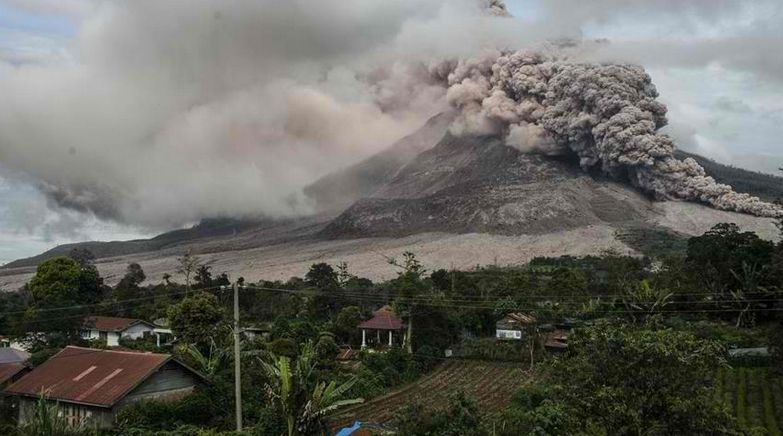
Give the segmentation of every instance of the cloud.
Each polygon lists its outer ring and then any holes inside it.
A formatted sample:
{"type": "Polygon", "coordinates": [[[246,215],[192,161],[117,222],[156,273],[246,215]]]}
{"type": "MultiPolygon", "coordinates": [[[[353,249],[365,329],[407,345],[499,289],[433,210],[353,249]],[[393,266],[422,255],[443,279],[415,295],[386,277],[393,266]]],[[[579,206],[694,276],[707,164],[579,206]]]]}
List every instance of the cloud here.
{"type": "Polygon", "coordinates": [[[184,2],[138,1],[128,2],[73,2],[71,6],[49,1],[18,1],[15,5],[55,13],[81,13],[70,62],[0,63],[0,159],[4,165],[30,178],[58,206],[126,223],[155,227],[179,226],[207,216],[286,216],[311,211],[300,189],[321,175],[382,149],[418,126],[445,106],[442,88],[414,80],[417,60],[475,52],[486,46],[527,36],[499,20],[482,14],[474,0],[410,0],[380,3],[368,0],[285,1],[195,0],[184,2]],[[481,38],[467,37],[453,22],[481,31],[481,38]]]}
{"type": "MultiPolygon", "coordinates": [[[[49,56],[42,49],[29,56],[11,52],[0,65],[0,162],[23,175],[59,207],[125,223],[155,228],[176,227],[207,216],[287,216],[312,211],[300,189],[321,175],[378,151],[415,128],[447,104],[445,90],[432,80],[426,65],[435,59],[475,56],[488,48],[519,48],[547,38],[612,36],[611,28],[659,20],[668,25],[646,26],[646,33],[576,48],[582,59],[636,61],[652,66],[699,68],[716,63],[777,78],[783,65],[772,54],[781,31],[778,2],[763,0],[752,3],[725,0],[645,1],[601,0],[579,8],[564,0],[545,2],[538,22],[482,14],[476,0],[402,0],[390,3],[367,0],[284,1],[192,0],[186,2],[59,0],[4,0],[18,9],[68,17],[78,28],[65,56],[49,56]],[[728,29],[713,38],[680,39],[659,37],[657,26],[679,37],[728,29]]],[[[518,129],[511,141],[524,148],[553,148],[535,129],[518,129]]],[[[500,11],[499,2],[485,1],[500,11]]]]}

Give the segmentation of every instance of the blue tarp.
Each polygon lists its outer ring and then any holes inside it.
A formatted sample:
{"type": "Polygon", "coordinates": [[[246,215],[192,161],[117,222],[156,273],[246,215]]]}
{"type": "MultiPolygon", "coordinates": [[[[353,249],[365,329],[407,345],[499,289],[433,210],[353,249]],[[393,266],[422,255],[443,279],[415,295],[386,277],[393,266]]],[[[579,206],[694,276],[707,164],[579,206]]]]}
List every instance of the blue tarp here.
{"type": "Polygon", "coordinates": [[[361,428],[361,422],[357,421],[355,421],[353,425],[349,427],[344,428],[337,432],[335,436],[349,436],[355,432],[357,430],[361,428]]]}

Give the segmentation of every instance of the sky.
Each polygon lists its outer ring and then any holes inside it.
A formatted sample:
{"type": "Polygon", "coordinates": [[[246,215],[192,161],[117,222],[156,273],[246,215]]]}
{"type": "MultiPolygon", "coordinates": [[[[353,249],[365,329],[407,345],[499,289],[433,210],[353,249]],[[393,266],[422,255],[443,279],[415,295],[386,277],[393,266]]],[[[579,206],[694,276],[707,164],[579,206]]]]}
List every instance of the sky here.
{"type": "MultiPolygon", "coordinates": [[[[211,13],[209,0],[188,2],[138,0],[133,7],[109,0],[0,0],[0,95],[12,96],[0,115],[0,141],[0,264],[36,254],[61,243],[89,240],[115,240],[139,238],[195,222],[204,215],[279,211],[299,202],[299,190],[309,180],[378,151],[415,127],[429,109],[425,92],[411,110],[395,111],[395,96],[381,95],[388,102],[379,109],[368,102],[379,97],[356,85],[355,71],[372,72],[366,65],[395,56],[419,56],[432,52],[456,55],[470,43],[463,32],[453,32],[455,25],[473,25],[462,12],[466,0],[399,1],[400,7],[359,0],[346,0],[330,12],[328,0],[306,12],[272,6],[274,2],[227,1],[225,9],[211,13]],[[110,197],[128,196],[126,203],[107,204],[102,193],[110,197]],[[282,145],[256,150],[251,144],[260,140],[282,145]],[[108,183],[97,186],[87,174],[93,171],[108,183]],[[287,118],[268,108],[286,107],[287,118]],[[112,134],[134,140],[113,141],[112,134]],[[243,188],[224,196],[228,189],[243,188]]],[[[485,32],[510,44],[528,44],[538,36],[609,40],[593,55],[599,60],[636,62],[646,67],[669,110],[670,125],[666,128],[681,147],[732,165],[773,173],[783,164],[783,148],[780,143],[783,114],[783,60],[778,51],[783,41],[783,7],[778,0],[588,0],[576,3],[565,0],[507,0],[507,6],[513,17],[485,32]]]]}

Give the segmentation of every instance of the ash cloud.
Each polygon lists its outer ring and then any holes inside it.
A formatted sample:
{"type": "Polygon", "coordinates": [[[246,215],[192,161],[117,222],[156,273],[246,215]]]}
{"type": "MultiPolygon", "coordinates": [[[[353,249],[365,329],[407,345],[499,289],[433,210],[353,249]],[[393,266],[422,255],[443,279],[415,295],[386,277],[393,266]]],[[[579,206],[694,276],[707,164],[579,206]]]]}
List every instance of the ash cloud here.
{"type": "MultiPolygon", "coordinates": [[[[696,198],[716,206],[764,214],[765,208],[712,183],[688,162],[680,165],[665,158],[671,144],[655,133],[665,120],[645,80],[641,91],[634,89],[642,72],[629,70],[627,79],[614,78],[618,84],[629,89],[624,110],[595,113],[591,103],[572,94],[555,78],[588,67],[561,61],[561,54],[522,60],[508,52],[477,56],[489,47],[526,47],[536,41],[568,36],[579,38],[589,20],[610,21],[619,12],[654,10],[655,2],[601,0],[599,13],[586,15],[566,2],[546,2],[547,14],[539,23],[511,20],[502,0],[404,0],[393,2],[362,0],[287,1],[191,0],[187,2],[66,0],[6,0],[33,10],[59,11],[78,18],[79,28],[68,59],[30,64],[0,62],[0,163],[31,180],[59,207],[143,227],[172,228],[209,216],[285,216],[313,212],[301,188],[324,174],[370,155],[417,128],[430,116],[453,104],[463,111],[455,132],[503,132],[509,145],[544,154],[578,153],[585,166],[626,178],[661,197],[696,198]],[[649,158],[620,142],[633,131],[649,158]],[[432,59],[475,59],[460,62],[432,59]]],[[[672,11],[682,5],[701,20],[719,21],[720,11],[735,11],[735,2],[724,0],[715,3],[666,1],[672,11]]],[[[637,58],[625,44],[600,44],[591,53],[586,44],[571,43],[567,49],[595,59],[637,58]]],[[[614,85],[608,66],[589,70],[599,83],[583,82],[592,93],[609,93],[614,85]]]]}
{"type": "Polygon", "coordinates": [[[584,171],[599,170],[616,179],[625,180],[660,199],[680,199],[705,203],[717,208],[768,217],[783,216],[781,208],[752,196],[735,192],[730,186],[717,183],[692,159],[679,160],[673,157],[675,145],[672,138],[657,131],[667,124],[666,107],[656,100],[658,93],[649,76],[641,66],[587,64],[570,61],[560,52],[547,53],[543,51],[524,50],[489,53],[483,57],[458,62],[448,75],[448,99],[462,112],[453,129],[458,133],[496,133],[505,136],[507,144],[526,152],[535,151],[554,154],[568,151],[577,155],[584,171]]]}
{"type": "MultiPolygon", "coordinates": [[[[286,1],[198,0],[175,2],[148,0],[125,2],[14,0],[16,6],[72,16],[80,23],[67,60],[61,58],[25,63],[0,61],[0,163],[33,181],[54,205],[104,218],[155,229],[176,227],[210,216],[289,216],[313,211],[300,189],[318,177],[378,151],[422,125],[428,117],[446,108],[443,87],[417,80],[424,75],[415,61],[432,58],[434,50],[451,56],[477,49],[484,41],[471,44],[451,43],[459,29],[443,30],[455,22],[482,28],[489,24],[476,0],[408,0],[381,3],[367,0],[286,1]],[[414,42],[424,39],[433,45],[426,47],[414,42]]],[[[491,8],[501,10],[503,3],[492,1],[491,8]]]]}

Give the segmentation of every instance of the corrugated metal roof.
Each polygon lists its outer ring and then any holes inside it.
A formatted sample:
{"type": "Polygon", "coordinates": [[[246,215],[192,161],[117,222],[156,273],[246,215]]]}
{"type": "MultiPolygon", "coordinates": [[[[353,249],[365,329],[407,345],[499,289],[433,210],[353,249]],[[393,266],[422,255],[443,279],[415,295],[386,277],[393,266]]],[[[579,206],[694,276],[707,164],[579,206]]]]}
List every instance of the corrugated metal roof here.
{"type": "Polygon", "coordinates": [[[69,346],[7,388],[5,393],[37,397],[43,391],[48,398],[55,400],[106,407],[112,406],[164,364],[172,359],[171,355],[94,349],[69,346]]]}
{"type": "Polygon", "coordinates": [[[384,305],[384,307],[375,312],[373,318],[370,319],[359,324],[359,328],[365,329],[382,330],[400,330],[403,326],[403,322],[394,315],[390,307],[384,305]]]}
{"type": "Polygon", "coordinates": [[[21,363],[4,363],[0,365],[0,385],[2,385],[21,372],[26,369],[25,365],[21,363]]]}
{"type": "Polygon", "coordinates": [[[138,319],[100,316],[92,316],[85,318],[84,328],[93,328],[100,331],[122,331],[137,323],[141,323],[150,324],[138,319]]]}
{"type": "Polygon", "coordinates": [[[502,319],[497,324],[518,325],[531,325],[537,323],[537,318],[531,314],[517,313],[509,313],[502,319]]]}
{"type": "Polygon", "coordinates": [[[30,358],[30,354],[24,351],[8,347],[0,348],[0,364],[11,363],[18,363],[26,361],[30,358]]]}

